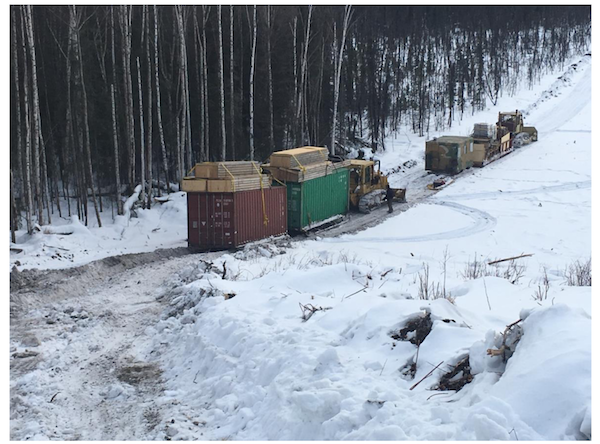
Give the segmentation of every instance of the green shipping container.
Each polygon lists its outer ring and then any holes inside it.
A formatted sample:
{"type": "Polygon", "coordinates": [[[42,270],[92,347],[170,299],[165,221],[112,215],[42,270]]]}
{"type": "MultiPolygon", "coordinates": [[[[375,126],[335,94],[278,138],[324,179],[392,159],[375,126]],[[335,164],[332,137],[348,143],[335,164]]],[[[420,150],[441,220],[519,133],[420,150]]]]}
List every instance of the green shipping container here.
{"type": "Polygon", "coordinates": [[[339,168],[338,170],[326,176],[298,183],[292,182],[287,182],[288,227],[289,231],[301,231],[307,229],[310,225],[330,218],[334,216],[346,214],[348,210],[349,200],[349,170],[345,168],[339,168]]]}

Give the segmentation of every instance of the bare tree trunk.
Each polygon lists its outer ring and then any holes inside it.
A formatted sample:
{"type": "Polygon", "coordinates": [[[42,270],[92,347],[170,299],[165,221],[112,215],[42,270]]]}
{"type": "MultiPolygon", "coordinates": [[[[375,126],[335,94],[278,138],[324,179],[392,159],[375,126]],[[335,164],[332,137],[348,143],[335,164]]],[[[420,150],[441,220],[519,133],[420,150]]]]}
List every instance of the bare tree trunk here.
{"type": "Polygon", "coordinates": [[[229,107],[230,129],[231,160],[236,160],[235,139],[235,131],[234,120],[235,108],[234,85],[234,8],[232,4],[230,7],[230,41],[229,43],[230,53],[230,103],[229,107]]]}
{"type": "MultiPolygon", "coordinates": [[[[23,26],[26,30],[27,46],[29,50],[32,67],[31,68],[31,79],[32,105],[31,114],[33,127],[32,132],[34,171],[34,182],[37,206],[38,225],[44,225],[43,208],[43,190],[40,176],[41,174],[41,168],[40,161],[41,157],[40,144],[40,126],[38,109],[37,78],[35,62],[35,50],[33,44],[32,25],[30,21],[30,6],[22,6],[23,18],[23,26]]],[[[25,56],[24,60],[27,64],[27,59],[25,56]]]]}
{"type": "Polygon", "coordinates": [[[135,155],[135,129],[133,101],[133,92],[131,68],[132,34],[131,35],[132,6],[120,5],[120,26],[123,39],[122,44],[123,78],[125,89],[125,96],[124,100],[126,109],[126,131],[127,149],[129,162],[128,175],[128,183],[131,188],[135,188],[135,175],[136,169],[135,164],[136,160],[135,155]]]}
{"type": "Polygon", "coordinates": [[[253,161],[255,152],[254,141],[254,79],[255,63],[257,39],[257,15],[256,4],[253,7],[253,34],[250,71],[249,91],[250,97],[250,125],[249,138],[250,156],[250,160],[253,161]]]}
{"type": "Polygon", "coordinates": [[[119,150],[117,132],[117,121],[116,116],[115,95],[114,86],[112,83],[110,87],[111,93],[111,103],[112,117],[113,139],[114,150],[115,168],[115,197],[117,205],[117,215],[123,215],[123,207],[121,197],[121,191],[119,161],[119,150]]]}
{"type": "Polygon", "coordinates": [[[197,8],[193,6],[194,36],[195,34],[194,43],[196,57],[197,67],[194,71],[196,76],[196,83],[198,86],[200,98],[199,108],[200,112],[199,120],[201,124],[199,126],[200,139],[199,156],[201,161],[205,161],[205,129],[204,124],[205,120],[204,115],[205,109],[203,75],[200,76],[201,71],[203,74],[203,59],[199,47],[202,47],[202,43],[197,16],[197,8]]]}
{"type": "Polygon", "coordinates": [[[303,110],[303,98],[306,92],[305,90],[307,71],[308,53],[308,49],[310,37],[310,33],[313,5],[308,5],[308,15],[305,39],[303,49],[303,56],[301,65],[300,82],[300,86],[298,96],[296,115],[296,120],[299,127],[299,140],[297,140],[297,144],[304,144],[305,134],[304,122],[306,114],[303,110]]]}
{"type": "Polygon", "coordinates": [[[95,189],[93,181],[93,176],[92,160],[90,142],[87,100],[84,78],[83,74],[82,59],[78,25],[79,21],[75,6],[70,6],[70,38],[72,42],[73,55],[75,94],[79,111],[76,115],[78,134],[78,139],[81,146],[85,147],[85,153],[89,183],[92,194],[92,200],[97,218],[98,226],[102,228],[102,223],[98,206],[95,189]]]}
{"type": "MultiPolygon", "coordinates": [[[[16,8],[11,8],[12,27],[11,28],[11,46],[13,62],[13,69],[15,92],[15,107],[17,156],[18,168],[18,172],[22,179],[22,194],[29,204],[31,198],[28,193],[26,180],[28,172],[24,171],[23,160],[23,143],[21,128],[21,101],[20,82],[17,43],[17,35],[16,31],[17,25],[16,8]]],[[[27,217],[27,228],[30,233],[32,225],[31,220],[31,209],[26,205],[27,217]]],[[[12,178],[12,170],[11,175],[12,178]]]]}
{"type": "Polygon", "coordinates": [[[209,6],[204,5],[202,6],[203,14],[202,39],[202,50],[203,70],[204,106],[205,150],[204,159],[208,161],[210,158],[210,137],[209,130],[210,124],[208,100],[208,75],[207,52],[206,30],[206,26],[209,10],[209,6]]]}
{"type": "MultiPolygon", "coordinates": [[[[45,144],[42,135],[40,131],[40,137],[39,144],[40,142],[41,162],[41,176],[43,200],[45,203],[47,212],[48,220],[48,224],[51,224],[51,202],[49,194],[49,188],[47,171],[46,152],[45,144]]],[[[41,123],[40,113],[38,107],[38,117],[41,123]]]]}
{"type": "Polygon", "coordinates": [[[152,138],[152,101],[153,97],[152,90],[152,67],[150,53],[150,16],[149,7],[146,7],[145,12],[147,17],[145,21],[145,27],[146,39],[145,44],[147,67],[147,132],[146,130],[147,138],[146,144],[147,148],[147,163],[143,168],[147,168],[149,185],[147,199],[147,208],[151,207],[152,200],[153,171],[152,167],[153,163],[152,138]]]}
{"type": "MultiPolygon", "coordinates": [[[[160,87],[159,77],[158,32],[158,19],[156,6],[153,6],[154,16],[154,37],[155,79],[156,107],[157,122],[158,126],[161,146],[162,159],[165,182],[167,189],[167,194],[169,191],[169,179],[168,166],[162,119],[160,87]]],[[[160,194],[160,187],[159,192],[160,194]]]]}
{"type": "Polygon", "coordinates": [[[268,78],[269,111],[269,136],[270,150],[275,150],[274,131],[273,99],[273,83],[272,68],[271,45],[272,17],[271,5],[266,5],[267,11],[267,56],[268,78]]]}
{"type": "Polygon", "coordinates": [[[33,231],[33,224],[32,220],[34,212],[32,184],[31,160],[32,158],[31,147],[32,139],[30,123],[31,115],[29,109],[29,77],[27,66],[27,57],[25,43],[25,33],[24,6],[21,6],[21,33],[23,64],[23,81],[24,85],[23,92],[25,135],[25,182],[27,201],[27,230],[30,235],[33,231]]]}
{"type": "Polygon", "coordinates": [[[14,197],[14,185],[12,167],[10,170],[10,219],[11,239],[12,243],[16,243],[16,231],[18,228],[15,200],[14,197]]]}
{"type": "Polygon", "coordinates": [[[176,10],[176,18],[179,37],[180,59],[180,75],[181,93],[182,115],[181,128],[182,148],[182,168],[180,172],[180,179],[184,176],[187,169],[191,167],[192,163],[191,138],[190,131],[189,94],[188,70],[187,65],[187,48],[185,38],[185,24],[183,14],[183,6],[175,6],[176,10]],[[188,166],[185,166],[186,162],[188,166]]]}
{"type": "Polygon", "coordinates": [[[112,126],[113,136],[114,157],[115,165],[115,201],[117,205],[117,215],[123,215],[123,204],[121,198],[120,166],[120,161],[118,138],[118,132],[116,112],[115,89],[114,84],[116,81],[116,68],[115,45],[115,24],[114,19],[113,6],[110,7],[111,23],[111,48],[112,70],[112,77],[113,83],[110,84],[111,97],[112,126]]]}
{"type": "MultiPolygon", "coordinates": [[[[70,217],[72,215],[71,210],[69,187],[69,180],[74,181],[75,190],[78,189],[78,169],[76,165],[72,168],[68,168],[75,163],[74,132],[73,133],[72,111],[71,77],[72,70],[71,65],[70,54],[72,45],[70,37],[67,44],[66,63],[65,62],[66,77],[66,93],[65,134],[64,144],[65,144],[66,159],[70,160],[66,164],[65,171],[67,176],[66,181],[66,197],[68,205],[69,215],[70,217]],[[74,174],[69,174],[71,170],[74,174]]],[[[77,201],[78,216],[80,216],[79,205],[79,198],[78,196],[77,201]]]]}
{"type": "MultiPolygon", "coordinates": [[[[341,72],[346,36],[349,24],[349,21],[352,13],[350,4],[345,9],[341,42],[336,62],[335,69],[334,101],[333,112],[333,118],[331,134],[331,141],[330,152],[333,156],[335,153],[335,147],[337,118],[339,95],[341,72]]],[[[335,51],[338,51],[337,47],[335,51]]]]}
{"type": "Polygon", "coordinates": [[[222,23],[222,12],[221,5],[217,5],[218,17],[218,29],[219,51],[219,85],[220,111],[221,133],[221,150],[220,157],[222,161],[226,161],[226,141],[225,112],[224,82],[224,65],[223,46],[222,23]]]}
{"type": "Polygon", "coordinates": [[[142,202],[142,204],[145,208],[145,191],[146,187],[145,166],[145,150],[144,143],[145,139],[144,134],[144,124],[143,107],[142,84],[140,64],[139,56],[136,60],[138,83],[138,98],[139,120],[140,142],[140,177],[142,188],[139,197],[142,202]]]}
{"type": "Polygon", "coordinates": [[[293,34],[293,58],[294,80],[294,107],[297,108],[298,96],[298,88],[299,84],[298,79],[297,44],[297,28],[298,18],[299,17],[295,16],[293,22],[293,26],[292,30],[293,34]]]}

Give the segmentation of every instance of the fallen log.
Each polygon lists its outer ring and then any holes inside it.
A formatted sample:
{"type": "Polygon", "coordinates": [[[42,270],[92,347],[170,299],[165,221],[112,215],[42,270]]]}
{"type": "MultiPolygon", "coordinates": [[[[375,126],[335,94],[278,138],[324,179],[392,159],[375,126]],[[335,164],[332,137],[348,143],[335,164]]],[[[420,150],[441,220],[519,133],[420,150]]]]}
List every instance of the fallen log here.
{"type": "Polygon", "coordinates": [[[522,255],[506,258],[497,260],[489,262],[488,261],[488,265],[491,265],[503,262],[508,261],[519,259],[521,258],[533,256],[533,254],[520,254],[522,255]]]}

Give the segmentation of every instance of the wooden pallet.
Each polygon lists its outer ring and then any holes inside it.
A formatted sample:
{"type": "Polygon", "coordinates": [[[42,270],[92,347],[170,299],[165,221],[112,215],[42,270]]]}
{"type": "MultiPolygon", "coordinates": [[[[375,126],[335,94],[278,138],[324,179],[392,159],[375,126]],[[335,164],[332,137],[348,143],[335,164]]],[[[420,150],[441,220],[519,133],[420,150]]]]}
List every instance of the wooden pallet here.
{"type": "Polygon", "coordinates": [[[306,167],[313,164],[321,163],[328,160],[328,151],[326,148],[318,147],[302,147],[283,151],[274,152],[270,158],[270,165],[274,167],[287,168],[296,168],[302,166],[306,167]]]}

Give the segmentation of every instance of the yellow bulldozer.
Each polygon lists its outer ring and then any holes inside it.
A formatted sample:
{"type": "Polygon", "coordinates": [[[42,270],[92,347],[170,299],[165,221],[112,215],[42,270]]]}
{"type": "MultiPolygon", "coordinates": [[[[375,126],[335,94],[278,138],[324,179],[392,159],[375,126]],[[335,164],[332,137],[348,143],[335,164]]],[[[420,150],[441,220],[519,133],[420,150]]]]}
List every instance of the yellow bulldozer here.
{"type": "MultiPolygon", "coordinates": [[[[343,164],[349,171],[349,193],[350,207],[362,213],[369,213],[372,209],[381,205],[384,201],[388,184],[388,178],[380,171],[380,161],[352,159],[354,160],[344,161],[343,164]]],[[[401,202],[406,202],[406,189],[393,189],[394,193],[394,201],[401,202]]]]}
{"type": "Polygon", "coordinates": [[[496,138],[499,142],[505,135],[510,134],[510,138],[512,142],[512,146],[517,148],[526,144],[537,141],[538,137],[537,129],[532,126],[525,126],[522,113],[517,110],[513,112],[499,112],[498,121],[496,124],[496,138]]]}

